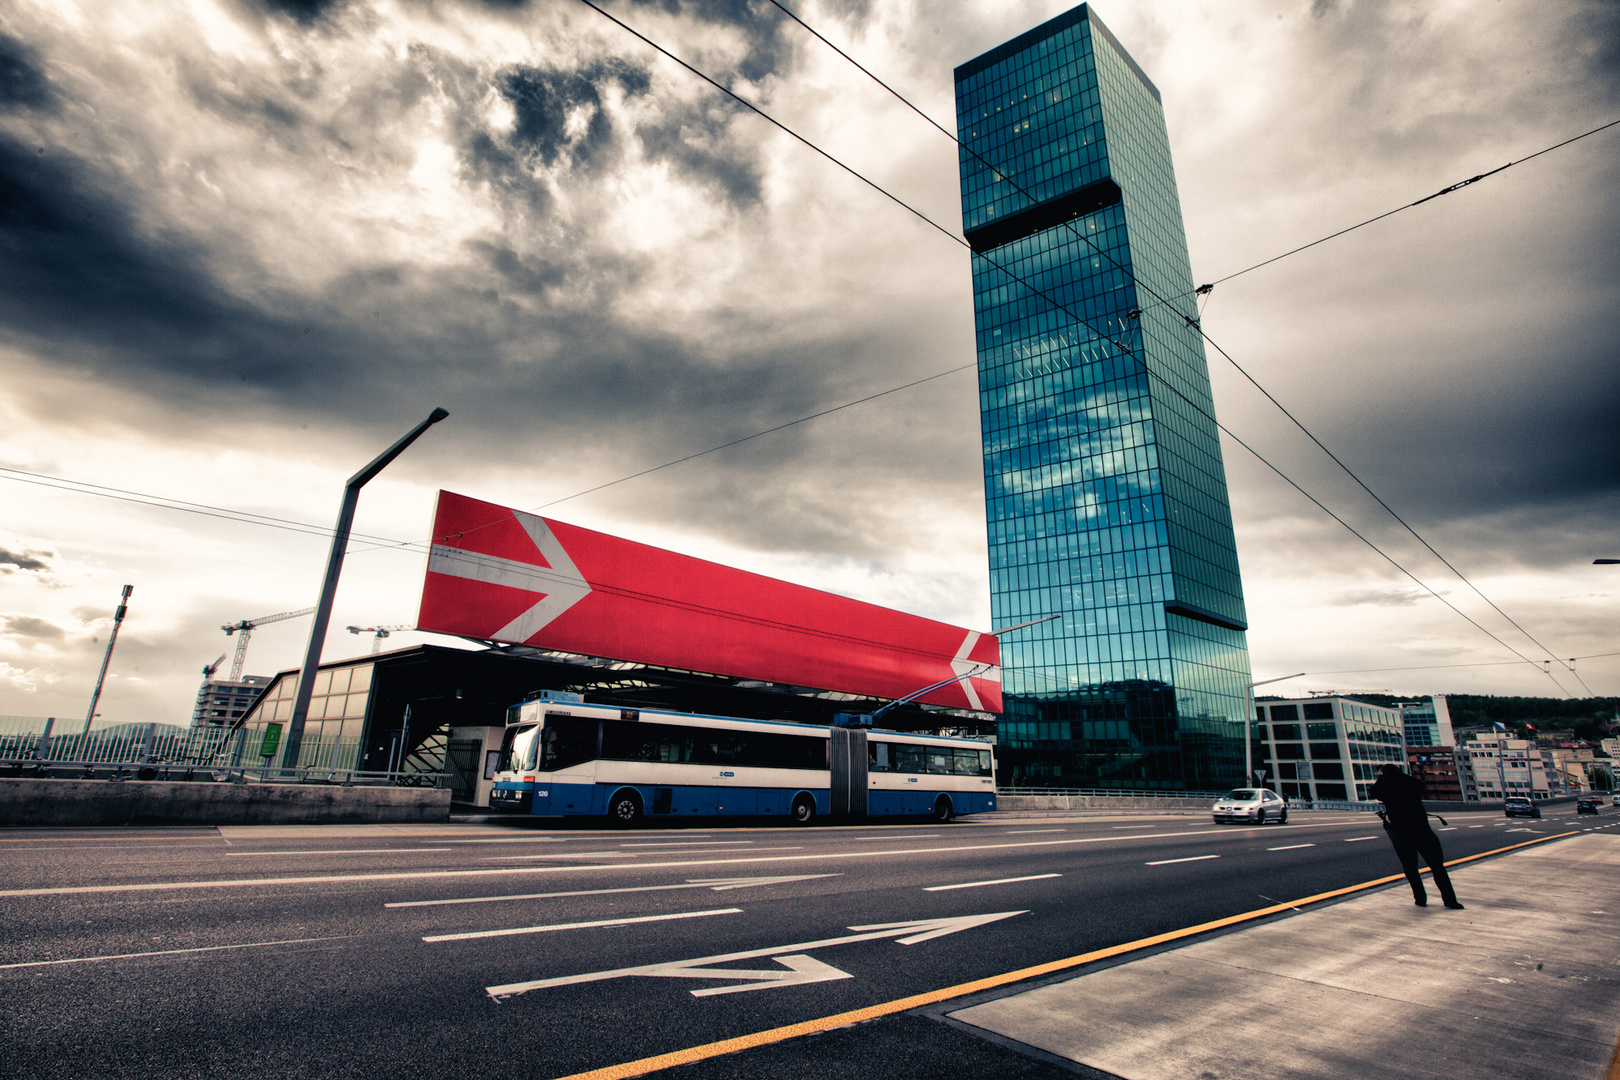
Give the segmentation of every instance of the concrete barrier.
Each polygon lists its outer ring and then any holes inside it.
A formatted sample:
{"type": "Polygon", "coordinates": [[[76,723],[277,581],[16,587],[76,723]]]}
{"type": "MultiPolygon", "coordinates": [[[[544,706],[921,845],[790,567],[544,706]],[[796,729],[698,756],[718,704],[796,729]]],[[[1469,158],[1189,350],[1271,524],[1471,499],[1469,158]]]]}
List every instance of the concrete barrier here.
{"type": "Polygon", "coordinates": [[[0,779],[0,825],[59,826],[150,824],[234,825],[401,823],[447,822],[451,795],[449,789],[311,784],[246,784],[191,782],[33,779],[0,779]]]}

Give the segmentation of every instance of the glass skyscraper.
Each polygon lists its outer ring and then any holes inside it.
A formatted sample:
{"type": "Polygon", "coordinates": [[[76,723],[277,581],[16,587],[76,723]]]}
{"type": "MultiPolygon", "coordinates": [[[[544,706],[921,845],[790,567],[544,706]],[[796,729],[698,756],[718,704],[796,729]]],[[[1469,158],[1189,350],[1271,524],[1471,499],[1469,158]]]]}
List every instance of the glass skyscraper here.
{"type": "Polygon", "coordinates": [[[1005,700],[998,750],[1004,785],[1207,790],[1242,783],[1245,686],[1249,679],[1245,613],[1221,452],[1164,117],[1158,90],[1084,4],[959,67],[955,72],[965,236],[971,243],[994,626],[1006,626],[1055,614],[1061,618],[1007,634],[1001,643],[1005,700]]]}

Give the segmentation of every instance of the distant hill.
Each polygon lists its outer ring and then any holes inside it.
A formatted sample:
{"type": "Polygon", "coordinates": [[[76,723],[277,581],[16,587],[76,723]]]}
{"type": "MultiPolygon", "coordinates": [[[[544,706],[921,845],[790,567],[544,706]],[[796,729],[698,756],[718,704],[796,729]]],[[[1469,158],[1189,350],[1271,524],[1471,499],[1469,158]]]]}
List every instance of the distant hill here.
{"type": "MultiPolygon", "coordinates": [[[[1447,694],[1447,703],[1454,727],[1485,726],[1501,721],[1522,736],[1526,722],[1538,728],[1566,728],[1572,730],[1579,739],[1597,739],[1606,735],[1605,725],[1613,725],[1620,710],[1620,698],[1604,697],[1569,699],[1543,697],[1447,694]]],[[[1424,700],[1424,696],[1376,694],[1352,694],[1356,699],[1390,708],[1398,701],[1424,700]]]]}

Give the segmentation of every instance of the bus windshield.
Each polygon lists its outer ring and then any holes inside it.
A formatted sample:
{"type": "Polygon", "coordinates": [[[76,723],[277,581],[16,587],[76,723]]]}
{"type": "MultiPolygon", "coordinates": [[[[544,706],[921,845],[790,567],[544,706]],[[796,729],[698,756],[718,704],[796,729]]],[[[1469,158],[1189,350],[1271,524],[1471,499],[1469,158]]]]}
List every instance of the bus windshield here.
{"type": "Polygon", "coordinates": [[[536,739],[539,729],[538,725],[528,724],[510,727],[504,732],[497,771],[513,772],[535,768],[535,757],[536,739]]]}

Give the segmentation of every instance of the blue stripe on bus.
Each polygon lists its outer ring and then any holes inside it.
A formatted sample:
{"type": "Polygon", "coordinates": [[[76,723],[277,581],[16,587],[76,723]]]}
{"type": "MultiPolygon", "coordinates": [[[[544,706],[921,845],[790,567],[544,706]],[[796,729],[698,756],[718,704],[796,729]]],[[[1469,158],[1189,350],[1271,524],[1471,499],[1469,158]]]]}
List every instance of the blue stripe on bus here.
{"type": "MultiPolygon", "coordinates": [[[[794,796],[808,789],[692,786],[668,786],[669,807],[655,809],[662,785],[618,784],[547,784],[501,783],[499,789],[533,790],[532,799],[524,798],[526,812],[538,815],[606,815],[610,797],[627,788],[638,792],[646,816],[654,818],[676,818],[692,816],[743,816],[788,817],[794,796]]],[[[868,790],[868,815],[873,816],[917,816],[931,814],[940,795],[948,796],[957,815],[994,811],[996,798],[993,792],[942,791],[925,789],[896,791],[868,790]]],[[[829,789],[808,790],[815,800],[818,815],[829,815],[831,806],[829,789]]],[[[492,808],[516,810],[516,805],[497,806],[497,800],[492,800],[492,808]]]]}

